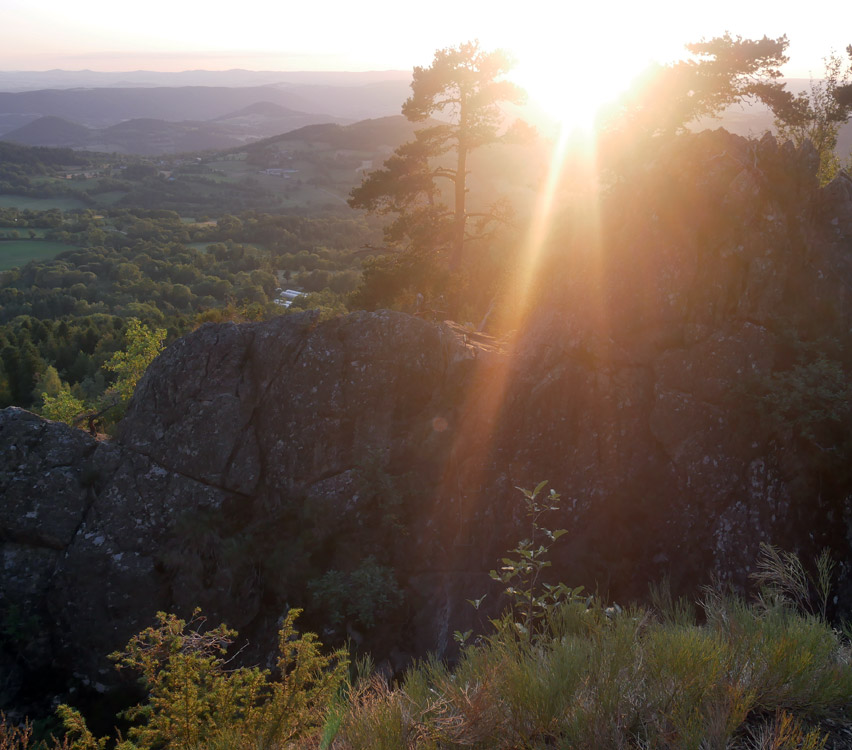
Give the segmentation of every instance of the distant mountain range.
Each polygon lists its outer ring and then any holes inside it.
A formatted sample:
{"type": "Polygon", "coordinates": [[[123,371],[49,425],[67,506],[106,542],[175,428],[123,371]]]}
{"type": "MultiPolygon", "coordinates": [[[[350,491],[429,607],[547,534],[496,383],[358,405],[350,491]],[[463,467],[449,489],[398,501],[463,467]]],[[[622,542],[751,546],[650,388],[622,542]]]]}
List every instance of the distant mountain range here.
{"type": "Polygon", "coordinates": [[[244,87],[274,85],[297,85],[354,87],[390,81],[401,81],[407,86],[411,79],[411,71],[398,71],[394,70],[358,72],[343,71],[259,71],[234,69],[223,71],[194,70],[177,72],[140,71],[124,72],[103,72],[86,70],[74,71],[59,70],[39,71],[0,71],[0,92],[19,92],[49,89],[208,86],[244,87]]]}
{"type": "Polygon", "coordinates": [[[89,150],[154,156],[173,153],[230,148],[313,124],[349,122],[326,114],[312,114],[296,111],[271,102],[257,102],[234,112],[206,121],[185,121],[175,122],[153,118],[132,118],[104,128],[91,128],[63,118],[51,115],[41,117],[21,127],[0,136],[2,140],[25,145],[81,148],[89,150]]]}
{"type": "Polygon", "coordinates": [[[410,92],[405,81],[386,81],[356,86],[328,86],[324,85],[227,87],[196,86],[186,87],[56,89],[0,94],[0,134],[13,129],[4,125],[5,118],[27,116],[32,120],[42,116],[56,116],[91,127],[108,127],[128,119],[151,118],[175,122],[189,120],[207,121],[260,102],[267,102],[301,112],[354,120],[400,113],[400,106],[410,92]]]}
{"type": "MultiPolygon", "coordinates": [[[[153,156],[178,152],[234,148],[317,124],[337,125],[397,115],[410,92],[411,73],[400,71],[358,72],[186,71],[174,74],[143,71],[115,73],[58,70],[42,72],[0,72],[0,140],[36,146],[55,146],[153,156]],[[52,88],[24,89],[48,85],[52,88]]],[[[772,116],[765,107],[732,107],[719,119],[700,122],[700,128],[722,126],[739,135],[758,135],[772,126],[772,116]]],[[[852,123],[841,128],[838,151],[844,159],[852,148],[852,123]]],[[[553,130],[530,109],[507,114],[529,118],[546,132],[553,130]]],[[[799,78],[786,81],[793,92],[805,89],[810,83],[799,78]]],[[[335,138],[333,128],[323,134],[335,138]]]]}
{"type": "MultiPolygon", "coordinates": [[[[144,155],[157,155],[214,148],[226,149],[317,123],[343,123],[398,114],[409,91],[410,74],[390,73],[292,73],[274,85],[224,86],[153,86],[47,89],[0,93],[0,139],[28,145],[55,146],[144,155]]],[[[195,71],[182,74],[157,74],[149,80],[166,79],[173,82],[193,79],[248,81],[274,75],[231,70],[225,74],[195,71]]],[[[91,74],[108,77],[118,74],[91,74]]]]}

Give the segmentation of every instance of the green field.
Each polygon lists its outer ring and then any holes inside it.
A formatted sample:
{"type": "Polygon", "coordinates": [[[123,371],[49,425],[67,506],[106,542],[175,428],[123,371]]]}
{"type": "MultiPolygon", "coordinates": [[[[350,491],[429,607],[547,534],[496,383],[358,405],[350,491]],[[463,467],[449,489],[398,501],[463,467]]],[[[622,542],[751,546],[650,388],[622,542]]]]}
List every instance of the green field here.
{"type": "Polygon", "coordinates": [[[24,265],[28,262],[34,260],[43,260],[52,258],[64,251],[77,248],[60,242],[41,240],[12,240],[10,241],[0,241],[0,270],[6,270],[24,265]]]}
{"type": "Polygon", "coordinates": [[[257,166],[248,164],[244,161],[226,160],[213,160],[205,165],[215,172],[222,172],[224,175],[242,177],[255,174],[260,170],[257,166]]]}
{"type": "Polygon", "coordinates": [[[27,209],[44,211],[56,208],[65,211],[86,208],[86,205],[81,201],[77,199],[64,197],[46,198],[37,198],[22,196],[0,194],[0,207],[7,208],[13,207],[23,210],[27,209]]]}

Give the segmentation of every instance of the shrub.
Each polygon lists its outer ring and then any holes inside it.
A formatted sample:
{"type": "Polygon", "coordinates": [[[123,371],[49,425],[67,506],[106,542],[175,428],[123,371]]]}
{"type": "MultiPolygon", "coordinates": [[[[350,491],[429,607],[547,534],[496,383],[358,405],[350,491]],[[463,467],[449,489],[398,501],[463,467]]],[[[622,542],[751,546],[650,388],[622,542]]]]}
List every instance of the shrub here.
{"type": "Polygon", "coordinates": [[[534,641],[518,638],[511,619],[491,636],[465,649],[454,669],[430,660],[412,669],[398,689],[371,686],[350,706],[333,747],[345,750],[377,746],[425,748],[678,748],[821,748],[825,743],[820,721],[851,722],[852,677],[849,648],[826,623],[785,606],[768,611],[730,595],[706,601],[708,625],[661,622],[649,610],[604,608],[599,601],[563,603],[553,618],[551,629],[534,641]],[[371,737],[388,738],[379,745],[371,745],[371,737]]]}
{"type": "Polygon", "coordinates": [[[394,609],[402,603],[402,592],[399,587],[392,569],[379,564],[373,556],[368,556],[353,572],[347,573],[336,570],[329,570],[321,577],[309,583],[309,589],[317,605],[325,610],[331,624],[337,625],[346,620],[357,622],[366,628],[373,628],[377,617],[394,609]]]}
{"type": "MultiPolygon", "coordinates": [[[[301,610],[293,609],[285,616],[279,634],[279,652],[275,673],[255,667],[232,667],[227,654],[237,634],[223,625],[204,631],[205,620],[197,610],[189,622],[159,612],[156,625],[133,637],[124,651],[111,655],[119,668],[138,672],[148,693],[147,701],[126,711],[125,717],[135,722],[128,733],[129,739],[118,743],[117,750],[145,750],[168,747],[177,750],[199,750],[210,748],[260,749],[285,747],[292,742],[319,734],[327,712],[345,677],[349,659],[342,649],[324,656],[314,633],[297,634],[293,625],[301,610]]],[[[73,743],[72,750],[100,750],[107,740],[93,738],[79,714],[66,706],[59,709],[73,743]]]]}
{"type": "MultiPolygon", "coordinates": [[[[494,580],[504,584],[506,593],[510,599],[514,625],[522,637],[534,637],[537,628],[545,628],[556,606],[580,595],[583,587],[571,589],[562,583],[550,584],[542,581],[542,573],[552,564],[548,558],[551,549],[562,536],[567,533],[565,529],[552,530],[543,524],[543,517],[549,512],[558,510],[561,498],[553,489],[543,494],[547,481],[539,483],[533,490],[518,489],[523,495],[525,512],[530,524],[530,536],[521,540],[508,554],[515,556],[502,558],[500,570],[491,570],[489,575],[494,580]]],[[[478,607],[481,599],[474,603],[478,607]]]]}
{"type": "Polygon", "coordinates": [[[667,585],[654,586],[651,597],[659,610],[605,606],[598,597],[580,598],[578,589],[540,583],[550,549],[563,534],[544,527],[543,516],[558,507],[559,495],[540,484],[532,491],[522,491],[531,531],[503,560],[500,572],[492,571],[490,576],[506,585],[511,604],[502,617],[492,621],[494,633],[465,646],[468,634],[456,634],[463,646],[458,663],[453,668],[432,659],[413,667],[396,690],[376,679],[357,692],[341,722],[333,747],[342,750],[377,747],[446,748],[695,748],[773,748],[777,750],[818,750],[826,745],[820,721],[852,723],[852,649],[824,619],[832,568],[825,554],[818,563],[816,576],[809,576],[795,556],[765,547],[756,574],[765,589],[754,605],[718,589],[707,589],[702,604],[706,624],[696,625],[693,609],[683,600],[673,601],[667,585]]]}
{"type": "MultiPolygon", "coordinates": [[[[536,750],[556,747],[584,750],[603,748],[682,750],[731,749],[820,750],[826,746],[826,729],[841,728],[845,742],[852,723],[852,646],[824,617],[831,570],[827,555],[821,558],[812,577],[794,556],[765,547],[756,572],[764,588],[754,604],[719,588],[707,588],[702,601],[703,625],[683,601],[673,602],[665,584],[651,593],[657,608],[606,606],[598,596],[580,597],[574,590],[556,600],[538,584],[546,553],[559,535],[542,534],[546,542],[534,539],[544,531],[541,515],[557,506],[557,493],[542,496],[543,484],[525,494],[534,537],[521,542],[505,561],[510,585],[523,582],[505,615],[492,621],[493,632],[462,648],[457,664],[452,667],[432,656],[411,668],[398,686],[360,664],[356,678],[346,681],[347,658],[341,650],[324,656],[314,634],[295,634],[296,609],[283,618],[276,671],[231,666],[227,653],[237,635],[223,626],[207,630],[198,611],[188,623],[161,612],[156,625],[133,637],[124,651],[113,656],[119,666],[140,673],[149,697],[125,715],[135,723],[115,750],[308,748],[325,750],[491,748],[536,750]]],[[[315,597],[366,625],[397,590],[390,570],[369,558],[352,574],[329,571],[315,587],[315,597]]],[[[78,712],[60,706],[68,737],[53,750],[104,750],[109,740],[92,736],[78,712]]],[[[31,731],[0,721],[0,750],[27,750],[31,731]]]]}

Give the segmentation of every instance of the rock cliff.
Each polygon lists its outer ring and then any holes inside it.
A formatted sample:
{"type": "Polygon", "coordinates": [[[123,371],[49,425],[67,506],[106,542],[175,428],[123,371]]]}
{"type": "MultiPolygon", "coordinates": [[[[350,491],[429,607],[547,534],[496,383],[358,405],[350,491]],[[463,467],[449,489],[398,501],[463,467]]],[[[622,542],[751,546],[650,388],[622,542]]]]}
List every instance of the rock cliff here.
{"type": "MultiPolygon", "coordinates": [[[[451,650],[453,629],[475,626],[479,616],[465,601],[490,589],[487,570],[525,532],[516,488],[546,479],[564,498],[553,524],[570,530],[554,559],[553,575],[623,601],[644,595],[648,582],[668,575],[677,591],[691,591],[714,576],[745,587],[761,541],[776,543],[808,557],[827,544],[843,563],[851,563],[849,352],[852,275],[852,179],[843,174],[824,189],[816,187],[814,151],[745,140],[717,130],[677,139],[611,191],[601,206],[597,241],[547,258],[539,303],[516,333],[501,343],[395,312],[359,313],[320,323],[310,312],[247,325],[206,325],[167,348],[143,377],[116,440],[104,442],[14,408],[0,413],[0,608],[5,613],[0,704],[36,692],[51,676],[75,674],[85,684],[110,683],[107,655],[164,609],[187,615],[195,606],[249,635],[258,660],[285,606],[313,602],[307,584],[328,570],[351,571],[370,557],[393,569],[406,598],[370,630],[350,621],[349,633],[398,668],[410,654],[451,650]]],[[[839,580],[838,607],[850,610],[848,564],[839,580]]]]}

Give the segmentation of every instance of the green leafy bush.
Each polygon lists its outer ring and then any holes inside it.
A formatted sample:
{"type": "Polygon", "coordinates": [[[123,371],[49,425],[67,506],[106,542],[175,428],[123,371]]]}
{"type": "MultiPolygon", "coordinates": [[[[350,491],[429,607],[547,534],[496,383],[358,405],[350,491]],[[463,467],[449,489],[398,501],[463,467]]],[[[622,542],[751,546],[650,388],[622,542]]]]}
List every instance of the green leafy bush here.
{"type": "MultiPolygon", "coordinates": [[[[237,634],[223,625],[204,631],[205,620],[197,610],[189,622],[159,612],[156,625],[133,637],[124,651],[112,655],[119,669],[129,669],[140,674],[148,694],[147,701],[128,710],[124,716],[133,721],[126,740],[118,741],[117,750],[152,750],[157,747],[178,750],[197,750],[219,748],[254,750],[289,747],[296,741],[317,735],[321,731],[330,705],[342,685],[349,661],[343,649],[324,655],[314,633],[297,634],[293,625],[301,610],[293,609],[285,617],[279,633],[279,654],[274,672],[253,667],[233,667],[227,653],[237,634]]],[[[73,750],[102,750],[108,740],[93,737],[78,712],[64,705],[60,710],[73,750]]]]}
{"type": "Polygon", "coordinates": [[[315,602],[327,613],[330,623],[336,625],[347,620],[358,623],[367,628],[375,627],[377,617],[387,613],[400,605],[402,601],[402,594],[392,569],[379,564],[373,556],[369,556],[352,572],[346,573],[336,570],[330,570],[308,585],[315,602]]]}
{"type": "Polygon", "coordinates": [[[85,403],[71,394],[69,390],[65,389],[53,396],[46,393],[42,395],[42,406],[40,410],[41,415],[48,419],[65,423],[70,425],[74,424],[76,418],[85,412],[87,408],[85,403]]]}
{"type": "Polygon", "coordinates": [[[153,329],[144,325],[137,318],[129,318],[125,332],[126,344],[126,350],[115,352],[110,360],[103,367],[116,375],[115,388],[122,401],[127,402],[132,396],[137,383],[156,356],[162,351],[166,333],[165,329],[153,329]]]}

